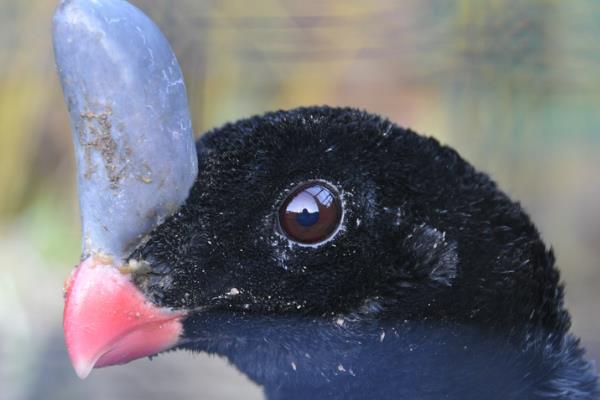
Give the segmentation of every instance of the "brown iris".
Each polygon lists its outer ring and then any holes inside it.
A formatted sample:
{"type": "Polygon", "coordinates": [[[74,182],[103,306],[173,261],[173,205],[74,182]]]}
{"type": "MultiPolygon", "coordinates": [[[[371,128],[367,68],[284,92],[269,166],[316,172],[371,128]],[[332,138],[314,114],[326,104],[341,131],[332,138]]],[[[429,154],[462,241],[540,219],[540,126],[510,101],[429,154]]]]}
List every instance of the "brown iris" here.
{"type": "Polygon", "coordinates": [[[282,232],[291,240],[304,244],[316,244],[329,238],[337,229],[341,221],[342,209],[339,197],[336,191],[324,182],[312,181],[303,184],[293,191],[284,201],[279,211],[279,222],[282,232]]]}

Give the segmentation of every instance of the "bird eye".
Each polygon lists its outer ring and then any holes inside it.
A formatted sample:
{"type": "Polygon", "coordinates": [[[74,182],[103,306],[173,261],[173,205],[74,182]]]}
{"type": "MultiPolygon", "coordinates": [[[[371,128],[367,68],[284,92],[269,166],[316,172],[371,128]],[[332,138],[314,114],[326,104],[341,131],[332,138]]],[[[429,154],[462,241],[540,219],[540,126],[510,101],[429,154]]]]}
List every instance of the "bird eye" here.
{"type": "Polygon", "coordinates": [[[335,190],[325,183],[312,181],[303,184],[292,192],[283,202],[279,211],[279,224],[282,231],[289,239],[302,244],[315,244],[323,241],[332,236],[340,224],[342,213],[342,208],[339,196],[335,190]]]}

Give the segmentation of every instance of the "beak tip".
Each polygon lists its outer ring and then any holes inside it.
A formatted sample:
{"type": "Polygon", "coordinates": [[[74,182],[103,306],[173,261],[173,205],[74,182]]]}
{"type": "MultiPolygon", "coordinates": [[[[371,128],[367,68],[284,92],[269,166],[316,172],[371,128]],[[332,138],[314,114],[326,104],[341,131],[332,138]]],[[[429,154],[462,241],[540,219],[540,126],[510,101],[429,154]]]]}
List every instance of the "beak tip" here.
{"type": "Polygon", "coordinates": [[[94,366],[94,364],[86,361],[81,361],[75,362],[77,361],[72,360],[72,364],[77,375],[81,380],[83,380],[88,377],[90,373],[94,366]]]}
{"type": "Polygon", "coordinates": [[[67,352],[72,366],[76,373],[79,378],[83,380],[88,377],[92,369],[96,366],[97,361],[94,357],[90,357],[85,350],[76,346],[78,340],[74,340],[69,333],[65,331],[65,340],[67,352]]]}

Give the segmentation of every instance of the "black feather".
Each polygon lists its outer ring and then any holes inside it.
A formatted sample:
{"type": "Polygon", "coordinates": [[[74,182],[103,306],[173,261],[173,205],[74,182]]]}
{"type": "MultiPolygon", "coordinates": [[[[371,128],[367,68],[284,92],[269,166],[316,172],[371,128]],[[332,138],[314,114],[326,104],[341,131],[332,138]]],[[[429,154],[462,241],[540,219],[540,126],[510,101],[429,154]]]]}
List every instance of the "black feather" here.
{"type": "Polygon", "coordinates": [[[194,310],[185,322],[185,347],[224,355],[255,380],[265,385],[269,398],[475,398],[563,398],[590,399],[597,395],[595,371],[584,359],[579,343],[569,335],[570,319],[563,305],[563,290],[552,254],[519,204],[510,200],[488,176],[475,170],[452,149],[374,115],[348,108],[315,107],[275,112],[226,125],[203,136],[198,143],[199,173],[185,206],[151,234],[148,241],[131,256],[149,262],[152,270],[136,277],[137,284],[157,305],[194,310]],[[342,227],[332,240],[314,248],[294,244],[278,231],[277,210],[286,195],[300,183],[314,179],[327,181],[340,191],[344,208],[342,227]],[[330,375],[332,361],[338,357],[352,364],[353,374],[330,375]],[[313,355],[310,362],[301,357],[306,348],[313,355]],[[409,351],[411,343],[418,343],[419,352],[409,351]],[[342,320],[353,328],[340,327],[342,320]],[[297,370],[289,372],[292,361],[297,370]]]}

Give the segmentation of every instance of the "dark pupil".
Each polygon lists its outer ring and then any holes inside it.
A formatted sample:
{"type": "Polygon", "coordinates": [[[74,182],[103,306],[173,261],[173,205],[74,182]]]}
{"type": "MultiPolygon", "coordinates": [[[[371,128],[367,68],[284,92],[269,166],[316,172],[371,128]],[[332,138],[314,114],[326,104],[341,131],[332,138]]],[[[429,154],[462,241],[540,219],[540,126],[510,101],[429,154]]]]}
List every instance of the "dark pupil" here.
{"type": "Polygon", "coordinates": [[[296,219],[301,226],[309,227],[313,225],[318,222],[319,216],[319,212],[317,211],[310,213],[305,207],[301,213],[297,215],[296,219]]]}
{"type": "Polygon", "coordinates": [[[317,243],[326,239],[335,231],[341,220],[341,208],[339,199],[335,191],[323,182],[311,182],[303,185],[291,193],[282,205],[279,214],[279,220],[282,231],[292,240],[305,244],[317,243]]]}

